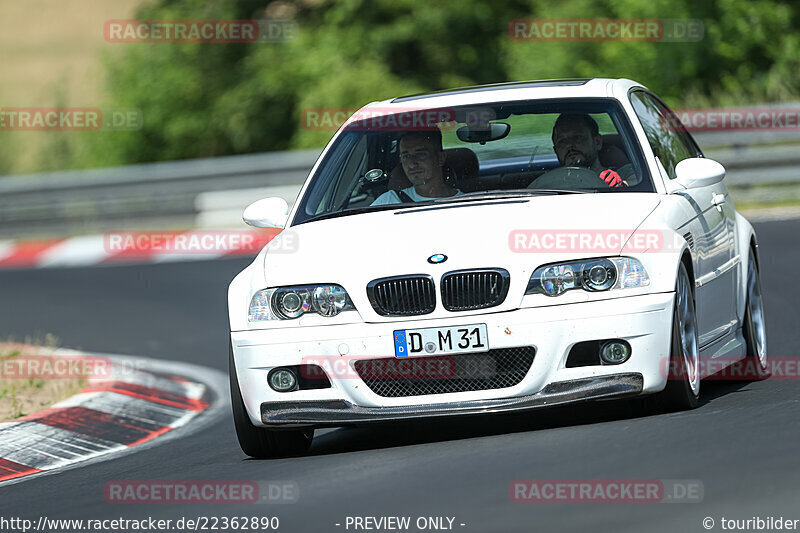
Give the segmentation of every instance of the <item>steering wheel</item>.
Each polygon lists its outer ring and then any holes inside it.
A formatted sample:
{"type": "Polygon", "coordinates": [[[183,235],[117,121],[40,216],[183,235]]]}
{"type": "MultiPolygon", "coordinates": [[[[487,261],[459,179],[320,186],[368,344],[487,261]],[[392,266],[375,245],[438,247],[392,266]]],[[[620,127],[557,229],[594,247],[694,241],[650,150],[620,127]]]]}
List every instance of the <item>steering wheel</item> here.
{"type": "Polygon", "coordinates": [[[528,189],[585,189],[608,188],[608,185],[592,170],[584,167],[568,166],[562,166],[549,171],[534,179],[532,183],[528,185],[528,189]]]}
{"type": "Polygon", "coordinates": [[[365,192],[365,189],[369,189],[385,182],[388,182],[389,178],[385,171],[376,168],[367,172],[362,176],[355,180],[346,193],[343,203],[340,209],[346,209],[352,201],[361,201],[369,196],[369,191],[365,192]]]}

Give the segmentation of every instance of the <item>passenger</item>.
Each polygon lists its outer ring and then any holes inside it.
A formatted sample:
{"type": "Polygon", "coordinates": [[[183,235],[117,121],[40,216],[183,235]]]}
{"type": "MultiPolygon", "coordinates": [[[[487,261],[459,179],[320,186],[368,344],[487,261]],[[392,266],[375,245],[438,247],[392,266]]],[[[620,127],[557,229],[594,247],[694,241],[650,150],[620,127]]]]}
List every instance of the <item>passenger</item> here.
{"type": "Polygon", "coordinates": [[[628,184],[620,175],[619,171],[624,169],[623,174],[626,175],[634,170],[629,164],[621,169],[604,168],[599,159],[599,153],[602,148],[602,140],[597,122],[587,114],[561,114],[555,122],[552,135],[553,147],[561,166],[583,167],[595,171],[601,179],[611,187],[627,186],[628,184]]]}
{"type": "Polygon", "coordinates": [[[434,131],[417,131],[404,134],[399,140],[400,161],[406,176],[412,185],[400,191],[390,190],[379,196],[371,205],[384,205],[398,203],[420,202],[440,198],[455,196],[463,193],[445,183],[443,167],[446,157],[442,147],[442,135],[438,129],[434,131]]]}

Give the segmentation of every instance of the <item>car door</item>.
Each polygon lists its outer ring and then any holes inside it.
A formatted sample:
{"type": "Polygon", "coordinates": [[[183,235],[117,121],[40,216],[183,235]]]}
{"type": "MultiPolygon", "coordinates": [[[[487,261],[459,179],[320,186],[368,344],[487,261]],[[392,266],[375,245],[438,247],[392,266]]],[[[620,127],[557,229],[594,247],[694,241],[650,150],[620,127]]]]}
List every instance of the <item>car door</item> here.
{"type": "MultiPolygon", "coordinates": [[[[677,231],[687,239],[694,253],[696,270],[695,275],[696,289],[695,294],[700,348],[731,332],[736,325],[735,302],[735,278],[737,260],[734,256],[733,227],[735,212],[724,180],[708,186],[675,191],[686,200],[693,214],[677,231]]],[[[641,122],[655,156],[659,159],[667,178],[671,180],[676,178],[676,165],[682,160],[693,157],[703,157],[701,152],[689,134],[684,130],[675,114],[651,94],[644,91],[633,91],[631,95],[631,102],[641,122]]]]}

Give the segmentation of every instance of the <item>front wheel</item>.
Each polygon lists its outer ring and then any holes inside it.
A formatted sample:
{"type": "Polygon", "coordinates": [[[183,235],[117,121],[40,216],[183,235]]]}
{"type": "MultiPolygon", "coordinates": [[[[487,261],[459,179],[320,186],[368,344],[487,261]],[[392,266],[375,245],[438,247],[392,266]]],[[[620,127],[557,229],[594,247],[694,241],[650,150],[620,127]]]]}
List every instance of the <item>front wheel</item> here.
{"type": "Polygon", "coordinates": [[[232,347],[229,347],[229,367],[231,398],[235,428],[240,446],[243,452],[249,456],[256,458],[271,458],[301,455],[308,451],[313,439],[314,429],[288,430],[271,430],[254,426],[250,420],[243,402],[235,368],[232,347]]]}
{"type": "Polygon", "coordinates": [[[747,283],[746,287],[747,291],[743,332],[746,343],[746,355],[745,359],[734,364],[735,370],[730,375],[742,376],[743,381],[756,381],[766,379],[769,375],[766,347],[766,336],[763,303],[759,273],[755,260],[753,251],[751,250],[748,265],[747,283]]]}
{"type": "Polygon", "coordinates": [[[681,263],[676,282],[676,292],[672,325],[672,342],[667,374],[667,384],[664,390],[651,398],[653,409],[659,411],[675,411],[692,409],[698,406],[700,393],[700,379],[699,356],[695,304],[686,267],[681,263]]]}

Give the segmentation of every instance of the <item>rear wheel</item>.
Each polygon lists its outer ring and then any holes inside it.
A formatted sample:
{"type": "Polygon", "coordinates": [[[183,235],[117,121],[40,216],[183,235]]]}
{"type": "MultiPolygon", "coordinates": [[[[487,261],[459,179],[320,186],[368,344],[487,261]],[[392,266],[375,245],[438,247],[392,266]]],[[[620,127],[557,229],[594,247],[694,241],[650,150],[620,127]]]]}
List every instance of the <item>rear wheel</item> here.
{"type": "Polygon", "coordinates": [[[306,453],[309,449],[313,439],[314,429],[291,430],[272,430],[255,426],[250,420],[244,405],[238,381],[233,357],[232,348],[229,348],[229,367],[231,398],[235,428],[240,446],[244,453],[254,458],[271,458],[300,455],[306,453]]]}
{"type": "Polygon", "coordinates": [[[678,273],[672,327],[672,342],[668,370],[668,380],[665,389],[651,398],[651,408],[660,411],[675,411],[692,409],[698,406],[700,392],[700,371],[695,306],[689,278],[685,266],[681,263],[678,273]]]}
{"type": "Polygon", "coordinates": [[[743,381],[756,381],[764,379],[769,376],[766,348],[766,337],[763,302],[759,274],[752,249],[748,262],[748,269],[746,289],[747,295],[743,328],[743,333],[746,343],[746,356],[744,360],[735,363],[735,370],[731,371],[731,376],[742,376],[743,381]]]}

